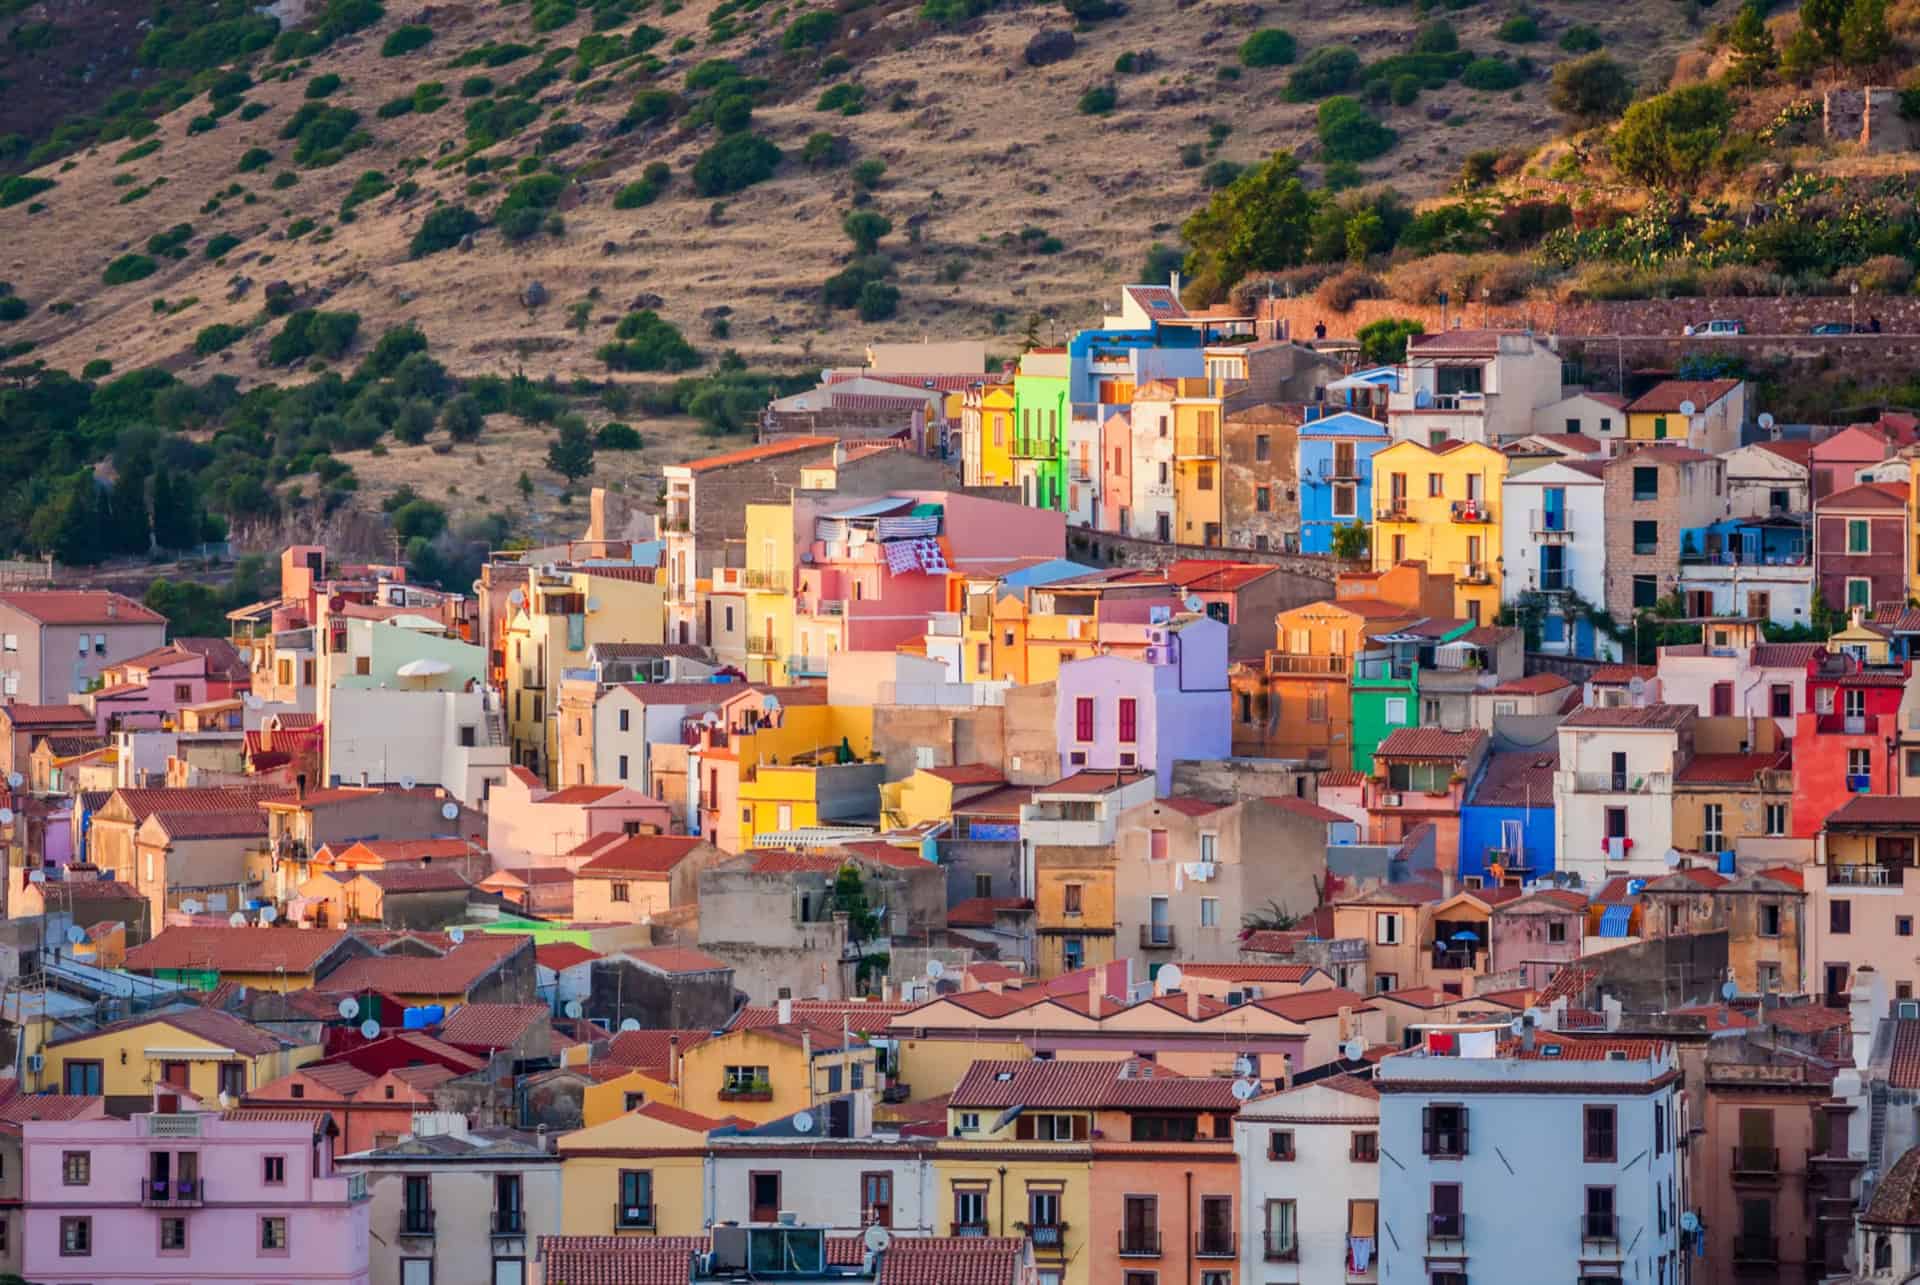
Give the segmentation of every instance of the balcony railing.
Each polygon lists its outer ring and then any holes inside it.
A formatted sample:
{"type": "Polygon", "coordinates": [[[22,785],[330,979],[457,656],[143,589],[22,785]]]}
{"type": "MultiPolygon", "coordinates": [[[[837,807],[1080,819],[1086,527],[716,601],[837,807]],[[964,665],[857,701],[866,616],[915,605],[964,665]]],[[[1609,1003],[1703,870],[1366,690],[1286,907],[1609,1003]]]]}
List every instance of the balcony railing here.
{"type": "Polygon", "coordinates": [[[790,676],[825,676],[828,672],[828,662],[826,656],[789,655],[786,659],[786,668],[790,676]]]}
{"type": "Polygon", "coordinates": [[[1070,466],[1069,473],[1070,478],[1074,483],[1088,484],[1093,481],[1092,471],[1088,464],[1076,462],[1070,466]]]}
{"type": "Polygon", "coordinates": [[[1351,661],[1347,656],[1296,654],[1269,650],[1266,654],[1266,672],[1271,674],[1340,675],[1348,673],[1351,661]]]}
{"type": "Polygon", "coordinates": [[[1118,1237],[1118,1255],[1124,1258],[1156,1258],[1162,1255],[1162,1237],[1158,1228],[1136,1228],[1121,1228],[1118,1237]]]}
{"type": "Polygon", "coordinates": [[[1823,734],[1865,735],[1868,730],[1868,719],[1863,715],[1823,714],[1816,717],[1816,732],[1823,734]]]}
{"type": "Polygon", "coordinates": [[[798,606],[803,613],[819,617],[844,617],[847,613],[847,600],[843,599],[824,599],[802,600],[798,606]]]}
{"type": "Polygon", "coordinates": [[[406,1208],[402,1211],[400,1223],[399,1234],[405,1237],[432,1237],[435,1233],[435,1211],[431,1209],[406,1208]]]}
{"type": "Polygon", "coordinates": [[[1618,1220],[1616,1215],[1609,1213],[1590,1212],[1578,1217],[1582,1247],[1611,1244],[1618,1246],[1618,1220]]]}
{"type": "Polygon", "coordinates": [[[1855,887],[1903,887],[1906,866],[1899,864],[1857,863],[1843,863],[1835,862],[1829,864],[1827,872],[1828,884],[1833,885],[1855,887]]]}
{"type": "Polygon", "coordinates": [[[1139,940],[1141,949],[1172,949],[1175,945],[1175,931],[1171,925],[1163,925],[1141,924],[1139,930],[1139,940]]]}
{"type": "Polygon", "coordinates": [[[197,1179],[147,1179],[141,1180],[140,1203],[146,1207],[167,1208],[198,1207],[204,1203],[204,1181],[197,1179]]]}
{"type": "Polygon", "coordinates": [[[750,1085],[740,1085],[723,1088],[716,1094],[721,1101],[768,1102],[773,1100],[773,1088],[764,1082],[757,1082],[750,1085]]]}
{"type": "Polygon", "coordinates": [[[1237,1254],[1237,1238],[1231,1229],[1216,1229],[1212,1231],[1203,1230],[1195,1234],[1195,1256],[1199,1258],[1234,1258],[1237,1254]]]}
{"type": "Polygon", "coordinates": [[[1353,680],[1356,684],[1379,682],[1394,682],[1401,683],[1414,681],[1417,673],[1417,662],[1409,661],[1372,659],[1361,659],[1354,665],[1353,680]]]}
{"type": "Polygon", "coordinates": [[[1450,506],[1451,520],[1456,523],[1475,524],[1491,523],[1494,519],[1492,508],[1489,502],[1483,499],[1454,500],[1450,506]]]}
{"type": "Polygon", "coordinates": [[[1063,1247],[1067,1224],[1061,1222],[1028,1224],[1025,1229],[1028,1237],[1036,1250],[1057,1251],[1063,1247]]]}
{"type": "Polygon", "coordinates": [[[787,589],[788,573],[782,570],[765,570],[748,568],[742,573],[741,580],[745,587],[783,592],[787,589]]]}
{"type": "Polygon", "coordinates": [[[1732,1160],[1731,1169],[1736,1181],[1756,1179],[1778,1180],[1780,1170],[1778,1149],[1773,1147],[1743,1146],[1737,1145],[1731,1148],[1732,1160]]]}
{"type": "Polygon", "coordinates": [[[1623,773],[1576,772],[1571,774],[1574,792],[1624,794],[1667,793],[1671,790],[1671,775],[1666,772],[1629,772],[1623,773]]]}
{"type": "Polygon", "coordinates": [[[1458,947],[1435,948],[1432,952],[1432,967],[1436,969],[1449,970],[1471,970],[1476,966],[1477,952],[1474,948],[1458,947]]]}
{"type": "Polygon", "coordinates": [[[1219,438],[1217,432],[1208,430],[1183,430],[1175,433],[1175,458],[1211,458],[1219,455],[1219,438]]]}
{"type": "Polygon", "coordinates": [[[1484,562],[1459,562],[1453,564],[1453,575],[1457,583],[1483,585],[1492,583],[1493,571],[1491,564],[1484,562]]]}
{"type": "Polygon", "coordinates": [[[690,523],[688,518],[684,516],[667,515],[662,517],[659,524],[661,531],[671,533],[683,533],[690,531],[690,523]]]}
{"type": "Polygon", "coordinates": [[[525,1231],[525,1214],[523,1209],[496,1209],[492,1211],[491,1224],[492,1234],[496,1236],[514,1236],[523,1235],[525,1231]]]}
{"type": "Polygon", "coordinates": [[[777,640],[771,637],[756,637],[749,635],[746,644],[746,651],[749,656],[764,657],[772,657],[778,653],[777,640]]]}
{"type": "Polygon", "coordinates": [[[1558,538],[1570,535],[1568,514],[1564,511],[1531,510],[1529,516],[1529,528],[1536,537],[1558,538]]]}
{"type": "Polygon", "coordinates": [[[1017,434],[1013,440],[1012,455],[1016,457],[1050,459],[1058,456],[1060,443],[1058,436],[1053,434],[1017,434]]]}
{"type": "Polygon", "coordinates": [[[988,1234],[987,1224],[983,1222],[954,1222],[951,1226],[951,1234],[956,1237],[966,1237],[985,1238],[988,1234]]]}
{"type": "Polygon", "coordinates": [[[652,1229],[655,1224],[655,1211],[651,1203],[637,1205],[616,1205],[615,1220],[615,1229],[652,1229]]]}
{"type": "Polygon", "coordinates": [[[1382,506],[1376,514],[1376,521],[1401,523],[1414,521],[1409,504],[1405,497],[1390,497],[1382,506]]]}
{"type": "Polygon", "coordinates": [[[1269,1262],[1296,1262],[1299,1256],[1299,1247],[1297,1235],[1291,1233],[1277,1234],[1270,1228],[1263,1231],[1263,1259],[1269,1262]]]}
{"type": "Polygon", "coordinates": [[[1465,1213],[1430,1213],[1428,1224],[1428,1242],[1441,1241],[1464,1241],[1465,1213]]]}
{"type": "Polygon", "coordinates": [[[1542,593],[1564,593],[1572,588],[1572,575],[1569,569],[1562,568],[1542,571],[1539,576],[1539,588],[1542,593]]]}
{"type": "Polygon", "coordinates": [[[1778,1259],[1778,1238],[1771,1235],[1740,1233],[1735,1236],[1732,1256],[1735,1263],[1776,1263],[1778,1259]]]}

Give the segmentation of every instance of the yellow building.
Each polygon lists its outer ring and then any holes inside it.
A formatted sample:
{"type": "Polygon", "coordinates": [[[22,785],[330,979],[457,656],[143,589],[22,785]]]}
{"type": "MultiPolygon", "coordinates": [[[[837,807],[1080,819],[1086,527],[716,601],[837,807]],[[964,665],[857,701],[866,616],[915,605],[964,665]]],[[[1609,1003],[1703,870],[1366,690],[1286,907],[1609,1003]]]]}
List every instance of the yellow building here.
{"type": "Polygon", "coordinates": [[[626,1114],[650,1103],[659,1103],[671,1106],[678,1103],[678,1086],[646,1069],[637,1068],[625,1074],[587,1086],[582,1093],[582,1122],[585,1127],[591,1128],[626,1114]]]}
{"type": "Polygon", "coordinates": [[[682,1055],[679,1081],[680,1107],[714,1117],[734,1116],[760,1124],[813,1108],[826,1097],[842,1092],[865,1091],[877,1102],[880,1085],[878,1053],[858,1035],[844,1036],[839,1029],[800,1023],[738,1028],[690,1046],[682,1055]]]}
{"type": "Polygon", "coordinates": [[[1220,462],[1220,426],[1225,412],[1217,381],[1199,377],[1155,380],[1141,388],[1135,398],[1136,422],[1151,423],[1158,417],[1171,418],[1173,442],[1174,541],[1181,544],[1217,546],[1222,543],[1222,480],[1220,462]]]}
{"type": "Polygon", "coordinates": [[[1002,773],[996,768],[977,763],[945,768],[917,769],[911,777],[881,786],[881,817],[883,830],[911,830],[923,825],[949,819],[956,804],[1005,784],[1002,773]]]}
{"type": "Polygon", "coordinates": [[[1502,491],[1508,460],[1501,452],[1477,443],[1446,442],[1439,450],[1402,440],[1378,452],[1373,459],[1374,529],[1372,535],[1372,566],[1380,572],[1410,560],[1423,562],[1431,573],[1454,577],[1454,615],[1479,623],[1492,623],[1501,603],[1502,491]]]}
{"type": "Polygon", "coordinates": [[[745,569],[742,577],[746,590],[746,647],[747,671],[750,681],[787,682],[787,658],[793,654],[793,577],[797,559],[794,534],[795,516],[793,503],[753,503],[746,506],[745,569]]]}
{"type": "Polygon", "coordinates": [[[1745,418],[1746,387],[1741,380],[1664,380],[1625,406],[1628,440],[1638,442],[1665,441],[1688,445],[1715,455],[1739,446],[1739,431],[1745,418]]]}
{"type": "Polygon", "coordinates": [[[601,1123],[562,1135],[556,1146],[562,1158],[562,1235],[705,1236],[705,1134],[727,1123],[655,1101],[601,1123]]]}
{"type": "Polygon", "coordinates": [[[20,1084],[24,1092],[48,1091],[89,1095],[144,1097],[169,1086],[193,1095],[206,1105],[216,1103],[223,1092],[239,1097],[320,1058],[322,1051],[319,1045],[297,1043],[215,1009],[201,1008],[169,1012],[115,1023],[92,1032],[51,1041],[42,1048],[44,1063],[40,1073],[28,1072],[20,1084]]]}
{"type": "Polygon", "coordinates": [[[518,590],[502,640],[506,664],[506,715],[515,762],[542,775],[551,785],[559,758],[558,710],[564,671],[586,666],[590,647],[601,642],[657,643],[665,641],[665,586],[640,574],[629,576],[623,568],[597,572],[531,572],[526,587],[518,590]]]}
{"type": "Polygon", "coordinates": [[[1084,967],[1107,964],[1116,957],[1115,890],[1114,852],[1111,845],[1037,845],[1034,850],[1035,878],[1035,922],[1039,976],[1049,978],[1084,967]]]}
{"type": "Polygon", "coordinates": [[[755,846],[758,836],[821,823],[824,785],[855,775],[874,775],[869,789],[877,790],[883,770],[873,759],[873,708],[866,706],[835,706],[801,703],[803,693],[825,695],[821,688],[788,691],[778,696],[778,709],[768,709],[761,691],[743,692],[719,710],[723,732],[697,750],[704,785],[701,800],[703,834],[722,852],[736,853],[755,846]],[[849,765],[837,762],[843,747],[851,757],[849,765]]]}
{"type": "Polygon", "coordinates": [[[963,437],[963,473],[965,486],[1013,486],[1015,482],[1012,452],[1012,440],[1015,411],[1015,394],[1012,384],[989,384],[968,391],[964,396],[960,415],[963,437]]]}

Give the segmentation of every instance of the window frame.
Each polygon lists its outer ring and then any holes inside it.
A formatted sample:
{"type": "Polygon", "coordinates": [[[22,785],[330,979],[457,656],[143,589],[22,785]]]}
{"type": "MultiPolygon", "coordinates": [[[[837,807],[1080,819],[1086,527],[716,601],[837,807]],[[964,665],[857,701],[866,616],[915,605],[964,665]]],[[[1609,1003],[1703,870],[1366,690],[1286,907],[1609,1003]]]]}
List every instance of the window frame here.
{"type": "Polygon", "coordinates": [[[1618,1110],[1613,1104],[1584,1104],[1583,1109],[1582,1130],[1584,1163],[1618,1163],[1618,1110]]]}
{"type": "Polygon", "coordinates": [[[93,1217],[89,1215],[64,1215],[59,1218],[59,1257],[92,1257],[92,1227],[93,1217]],[[78,1233],[77,1237],[69,1233],[78,1233]]]}

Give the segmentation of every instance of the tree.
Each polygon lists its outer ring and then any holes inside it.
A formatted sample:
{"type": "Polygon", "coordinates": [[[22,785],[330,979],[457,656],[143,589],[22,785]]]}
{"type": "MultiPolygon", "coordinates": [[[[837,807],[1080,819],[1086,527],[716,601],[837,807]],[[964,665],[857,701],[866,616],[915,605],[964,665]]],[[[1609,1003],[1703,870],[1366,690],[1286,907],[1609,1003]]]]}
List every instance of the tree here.
{"type": "Polygon", "coordinates": [[[1364,522],[1356,520],[1350,524],[1335,526],[1332,535],[1332,552],[1334,557],[1347,561],[1360,561],[1368,556],[1371,538],[1370,529],[1364,522]]]}
{"type": "Polygon", "coordinates": [[[129,462],[120,474],[108,498],[107,511],[110,530],[105,535],[107,545],[113,553],[144,557],[149,551],[152,543],[147,490],[149,476],[147,460],[144,456],[129,462]]]}
{"type": "Polygon", "coordinates": [[[1616,117],[1626,108],[1632,97],[1632,86],[1620,64],[1601,53],[1593,53],[1556,65],[1548,98],[1553,108],[1580,125],[1591,125],[1616,117]]]}
{"type": "Polygon", "coordinates": [[[1361,327],[1356,336],[1361,346],[1361,361],[1369,365],[1397,365],[1405,360],[1408,340],[1413,336],[1425,333],[1423,324],[1415,320],[1392,318],[1383,318],[1361,327]]]}
{"type": "Polygon", "coordinates": [[[575,414],[562,418],[556,440],[550,444],[546,458],[547,467],[573,482],[590,475],[594,469],[594,446],[584,420],[575,414]]]}
{"type": "Polygon", "coordinates": [[[891,220],[872,210],[860,209],[848,212],[843,220],[843,230],[853,243],[856,255],[862,257],[876,253],[878,241],[893,230],[891,220]]]}
{"type": "Polygon", "coordinates": [[[1821,64],[1823,53],[1818,39],[1807,27],[1803,26],[1794,31],[1786,40],[1781,50],[1779,64],[1782,75],[1798,83],[1805,81],[1815,73],[1821,64]]]}
{"type": "Polygon", "coordinates": [[[879,922],[870,905],[860,870],[849,862],[838,871],[832,891],[832,904],[835,912],[845,912],[848,916],[848,937],[857,948],[879,935],[879,922]]]}
{"type": "Polygon", "coordinates": [[[1688,86],[1638,102],[1628,109],[1610,144],[1613,163],[1629,177],[1650,185],[1689,183],[1701,177],[1722,141],[1733,110],[1724,90],[1708,83],[1688,86]]]}
{"type": "Polygon", "coordinates": [[[1346,254],[1349,261],[1361,265],[1378,246],[1384,236],[1385,229],[1379,214],[1370,208],[1364,208],[1352,214],[1346,221],[1345,232],[1346,254]]]}
{"type": "Polygon", "coordinates": [[[1803,29],[1811,32],[1826,55],[1833,60],[1840,57],[1842,46],[1841,29],[1849,7],[1849,0],[1802,0],[1799,13],[1803,29]]]}
{"type": "Polygon", "coordinates": [[[1028,314],[1024,326],[1022,342],[1022,353],[1029,352],[1042,346],[1040,335],[1040,328],[1042,321],[1041,313],[1033,312],[1028,314]]]}
{"type": "Polygon", "coordinates": [[[1840,27],[1841,58],[1849,67],[1868,68],[1883,62],[1892,54],[1893,45],[1886,21],[1885,0],[1850,0],[1840,27]]]}
{"type": "Polygon", "coordinates": [[[1185,262],[1193,293],[1201,303],[1217,300],[1248,272],[1294,267],[1303,262],[1309,240],[1311,220],[1319,198],[1301,181],[1298,162],[1292,152],[1282,150],[1253,166],[1212,195],[1206,207],[1188,218],[1180,231],[1190,249],[1185,262]]]}
{"type": "Polygon", "coordinates": [[[442,412],[441,425],[454,441],[467,442],[478,438],[484,427],[484,414],[478,400],[470,394],[464,394],[451,400],[442,412]]]}
{"type": "Polygon", "coordinates": [[[516,484],[517,489],[524,503],[531,505],[534,492],[534,485],[527,472],[523,470],[519,475],[516,484]]]}
{"type": "Polygon", "coordinates": [[[179,476],[164,467],[155,476],[153,484],[152,519],[154,543],[164,549],[185,549],[199,542],[204,522],[192,477],[179,476]]]}
{"type": "Polygon", "coordinates": [[[1731,55],[1730,74],[1736,83],[1751,86],[1762,82],[1778,63],[1778,52],[1771,32],[1766,24],[1763,12],[1757,4],[1751,2],[1744,6],[1731,27],[1728,39],[1731,55]]]}

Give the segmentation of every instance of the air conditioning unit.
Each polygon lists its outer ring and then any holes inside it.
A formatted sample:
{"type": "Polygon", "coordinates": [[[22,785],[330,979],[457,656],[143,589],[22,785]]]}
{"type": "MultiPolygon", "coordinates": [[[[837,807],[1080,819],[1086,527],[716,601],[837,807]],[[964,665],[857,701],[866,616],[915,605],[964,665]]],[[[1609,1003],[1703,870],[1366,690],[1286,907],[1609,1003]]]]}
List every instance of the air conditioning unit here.
{"type": "Polygon", "coordinates": [[[1387,793],[1382,796],[1382,805],[1391,808],[1399,808],[1402,804],[1402,795],[1399,793],[1387,793]]]}
{"type": "Polygon", "coordinates": [[[1119,756],[1120,765],[1125,768],[1133,768],[1136,764],[1136,755],[1132,752],[1122,752],[1119,756]]]}
{"type": "MultiPolygon", "coordinates": [[[[1909,1020],[1920,1019],[1920,1001],[1899,1001],[1896,1007],[1896,1017],[1909,1020]]],[[[29,1058],[30,1069],[34,1069],[31,1066],[32,1058],[29,1058]]]]}
{"type": "Polygon", "coordinates": [[[1226,1003],[1231,1007],[1242,1006],[1246,1001],[1245,992],[1240,990],[1229,990],[1226,995],[1226,1003]]]}
{"type": "Polygon", "coordinates": [[[34,1075],[40,1074],[44,1068],[44,1058],[42,1054],[36,1053],[27,1055],[26,1062],[27,1073],[34,1075]]]}
{"type": "Polygon", "coordinates": [[[1156,664],[1160,662],[1161,658],[1161,648],[1150,646],[1144,650],[1144,658],[1147,663],[1152,664],[1156,664]]]}

